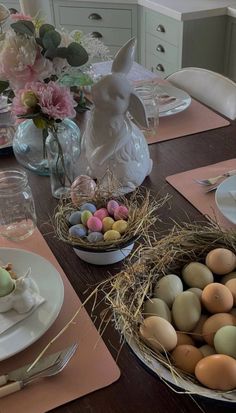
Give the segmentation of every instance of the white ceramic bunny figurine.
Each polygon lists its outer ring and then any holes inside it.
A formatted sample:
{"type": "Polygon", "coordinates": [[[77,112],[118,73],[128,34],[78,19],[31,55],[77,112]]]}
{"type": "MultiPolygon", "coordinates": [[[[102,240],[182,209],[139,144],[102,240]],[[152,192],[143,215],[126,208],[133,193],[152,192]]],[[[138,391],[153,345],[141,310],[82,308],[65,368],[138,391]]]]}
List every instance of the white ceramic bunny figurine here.
{"type": "Polygon", "coordinates": [[[142,132],[130,119],[127,112],[142,126],[147,127],[147,119],[144,105],[138,96],[134,93],[133,88],[126,76],[133,64],[136,44],[136,39],[132,38],[119,50],[114,59],[112,66],[112,73],[104,77],[92,87],[92,98],[94,103],[94,107],[91,111],[89,119],[84,133],[82,139],[81,151],[82,173],[86,174],[94,178],[100,178],[104,176],[107,170],[112,171],[115,177],[121,184],[121,192],[126,193],[131,192],[142,183],[146,176],[150,174],[153,162],[150,158],[148,146],[142,132]]]}

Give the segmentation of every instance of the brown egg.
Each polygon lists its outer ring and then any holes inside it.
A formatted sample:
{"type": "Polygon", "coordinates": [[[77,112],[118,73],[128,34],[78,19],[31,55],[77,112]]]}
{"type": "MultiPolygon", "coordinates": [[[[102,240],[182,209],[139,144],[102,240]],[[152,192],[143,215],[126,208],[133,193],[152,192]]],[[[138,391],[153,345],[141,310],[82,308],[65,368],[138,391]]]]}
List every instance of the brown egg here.
{"type": "Polygon", "coordinates": [[[195,341],[199,342],[203,342],[204,340],[202,333],[202,329],[204,324],[208,317],[207,315],[202,314],[196,326],[191,332],[192,333],[191,336],[195,341]]]}
{"type": "Polygon", "coordinates": [[[186,372],[190,373],[194,373],[196,365],[203,357],[202,353],[195,346],[182,344],[176,347],[171,354],[171,357],[175,366],[186,372]]]}
{"type": "Polygon", "coordinates": [[[151,316],[146,318],[140,326],[140,335],[144,342],[155,351],[160,352],[171,351],[176,347],[177,341],[177,336],[176,332],[174,328],[168,321],[163,318],[156,316],[151,316]]]}
{"type": "Polygon", "coordinates": [[[207,387],[211,389],[225,391],[233,390],[236,386],[236,360],[229,356],[225,355],[218,354],[214,354],[204,358],[197,363],[195,370],[195,374],[200,383],[207,387]]]}
{"type": "Polygon", "coordinates": [[[225,248],[218,248],[213,250],[212,250],[207,254],[205,262],[208,268],[214,273],[220,275],[224,275],[233,271],[236,267],[236,255],[231,251],[225,248]]]}
{"type": "Polygon", "coordinates": [[[230,314],[226,313],[219,313],[211,316],[206,320],[203,326],[202,331],[204,339],[210,346],[214,346],[214,336],[218,329],[226,325],[236,325],[236,317],[230,314]]]}
{"type": "Polygon", "coordinates": [[[236,305],[236,278],[232,279],[226,282],[225,286],[229,289],[233,296],[234,301],[234,305],[236,305]]]}
{"type": "Polygon", "coordinates": [[[220,283],[211,283],[205,287],[202,293],[201,299],[202,303],[207,310],[211,313],[213,314],[218,313],[222,313],[230,311],[233,306],[233,296],[229,289],[227,287],[220,283]]]}
{"type": "Polygon", "coordinates": [[[194,342],[190,335],[187,334],[182,332],[177,331],[176,334],[177,332],[177,346],[184,344],[194,345],[194,342]]]}

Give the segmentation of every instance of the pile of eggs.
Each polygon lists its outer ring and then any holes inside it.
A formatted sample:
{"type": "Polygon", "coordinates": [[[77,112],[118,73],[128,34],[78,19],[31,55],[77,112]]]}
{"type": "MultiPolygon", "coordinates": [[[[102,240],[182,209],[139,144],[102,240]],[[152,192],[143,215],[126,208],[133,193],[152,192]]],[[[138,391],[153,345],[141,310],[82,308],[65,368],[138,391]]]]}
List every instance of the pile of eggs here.
{"type": "Polygon", "coordinates": [[[195,375],[200,383],[210,389],[225,391],[236,389],[236,255],[227,248],[217,248],[212,250],[207,254],[204,264],[200,262],[190,262],[181,269],[179,276],[175,274],[169,274],[160,279],[155,285],[153,297],[148,299],[144,302],[143,311],[144,320],[139,329],[140,335],[143,341],[156,352],[169,352],[171,363],[184,372],[195,375]]]}
{"type": "Polygon", "coordinates": [[[127,207],[125,205],[121,205],[115,200],[109,200],[105,206],[98,209],[94,203],[87,202],[81,205],[77,211],[75,211],[68,216],[68,221],[71,226],[69,229],[69,235],[78,239],[85,239],[91,243],[96,243],[102,241],[112,241],[119,240],[127,230],[128,226],[128,216],[129,212],[127,207]]]}

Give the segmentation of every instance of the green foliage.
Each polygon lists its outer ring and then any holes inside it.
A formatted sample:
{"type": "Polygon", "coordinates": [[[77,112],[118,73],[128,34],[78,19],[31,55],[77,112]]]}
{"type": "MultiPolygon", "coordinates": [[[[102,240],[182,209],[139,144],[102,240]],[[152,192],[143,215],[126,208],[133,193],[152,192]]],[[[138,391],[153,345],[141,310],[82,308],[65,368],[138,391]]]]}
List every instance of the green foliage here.
{"type": "Polygon", "coordinates": [[[39,31],[39,37],[42,39],[47,32],[50,31],[55,30],[54,26],[50,24],[44,24],[40,26],[39,31]]]}
{"type": "Polygon", "coordinates": [[[16,33],[18,34],[22,34],[30,36],[34,36],[35,34],[35,28],[34,24],[30,21],[22,20],[20,20],[16,22],[11,24],[11,26],[16,33]]]}
{"type": "Polygon", "coordinates": [[[42,39],[43,46],[46,50],[50,49],[51,50],[55,49],[59,46],[61,41],[61,37],[60,33],[55,30],[48,30],[44,35],[42,39]]]}
{"type": "Polygon", "coordinates": [[[68,51],[67,59],[68,63],[72,66],[81,66],[88,62],[88,54],[86,50],[79,44],[75,42],[72,42],[68,47],[67,49],[68,51]]]}

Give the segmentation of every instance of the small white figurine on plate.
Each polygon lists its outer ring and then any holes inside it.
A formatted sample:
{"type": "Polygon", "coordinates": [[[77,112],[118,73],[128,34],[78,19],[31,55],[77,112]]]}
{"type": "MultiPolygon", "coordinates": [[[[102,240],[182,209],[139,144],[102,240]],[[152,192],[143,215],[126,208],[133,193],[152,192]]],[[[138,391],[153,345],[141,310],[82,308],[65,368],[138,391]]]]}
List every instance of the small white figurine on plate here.
{"type": "Polygon", "coordinates": [[[107,75],[95,84],[92,88],[92,98],[94,106],[91,111],[85,131],[82,138],[81,165],[81,174],[85,174],[95,178],[100,178],[104,176],[107,170],[111,170],[116,178],[121,184],[121,192],[126,193],[131,192],[142,183],[146,176],[150,174],[153,163],[150,157],[148,146],[144,136],[140,129],[132,122],[128,113],[143,127],[148,127],[145,108],[141,100],[134,91],[133,87],[126,76],[133,65],[136,43],[136,39],[132,38],[119,50],[114,59],[112,66],[112,73],[107,75]]]}

